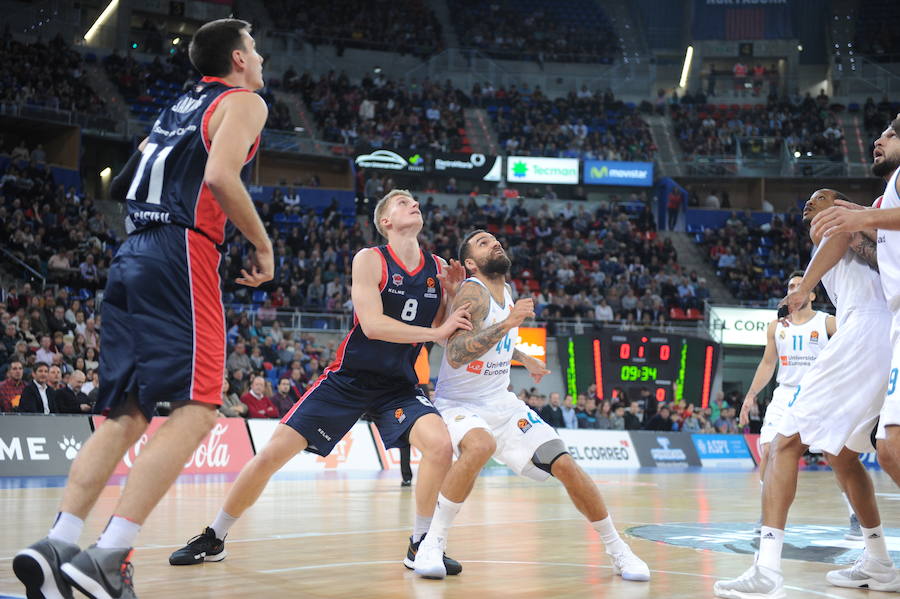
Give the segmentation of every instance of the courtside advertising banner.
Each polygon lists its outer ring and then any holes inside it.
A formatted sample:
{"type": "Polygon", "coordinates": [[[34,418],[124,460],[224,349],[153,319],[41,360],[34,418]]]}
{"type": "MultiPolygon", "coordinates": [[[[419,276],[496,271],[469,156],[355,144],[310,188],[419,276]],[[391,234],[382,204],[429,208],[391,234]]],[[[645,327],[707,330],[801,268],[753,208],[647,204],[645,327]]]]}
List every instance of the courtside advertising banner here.
{"type": "Polygon", "coordinates": [[[507,182],[516,183],[579,184],[579,161],[575,159],[520,156],[508,156],[507,161],[507,182]]]}
{"type": "Polygon", "coordinates": [[[584,184],[619,186],[629,186],[650,187],[653,183],[653,163],[645,162],[626,162],[586,160],[583,165],[583,180],[584,184]]]}
{"type": "MultiPolygon", "coordinates": [[[[547,339],[546,328],[542,327],[518,327],[518,333],[519,337],[516,341],[516,349],[545,363],[547,359],[547,339]]],[[[514,360],[510,363],[514,366],[524,366],[521,362],[514,360]]]]}
{"type": "Polygon", "coordinates": [[[714,340],[724,345],[765,346],[767,342],[767,328],[769,323],[777,317],[777,311],[769,309],[741,308],[710,306],[709,311],[709,332],[714,340]]]}
{"type": "Polygon", "coordinates": [[[760,434],[743,434],[747,446],[755,463],[759,464],[761,460],[759,442],[760,434]]]}
{"type": "Polygon", "coordinates": [[[90,420],[88,416],[68,415],[3,415],[0,419],[0,476],[62,476],[67,475],[72,462],[91,434],[90,420]]]}
{"type": "MultiPolygon", "coordinates": [[[[381,467],[370,432],[365,423],[357,422],[336,446],[328,456],[324,457],[308,452],[301,452],[292,458],[281,470],[288,472],[317,472],[341,470],[360,470],[379,471],[381,467]]],[[[267,444],[279,424],[277,419],[252,419],[248,421],[251,436],[257,453],[267,444]]]]}
{"type": "Polygon", "coordinates": [[[431,155],[433,170],[437,173],[442,173],[449,176],[487,181],[499,181],[502,173],[501,164],[502,160],[500,156],[487,155],[479,153],[466,154],[462,153],[441,153],[431,155]]]}
{"type": "MultiPolygon", "coordinates": [[[[254,456],[245,420],[241,418],[218,418],[212,430],[203,440],[185,464],[182,474],[237,473],[254,456]]],[[[129,473],[142,449],[168,418],[162,417],[154,417],[137,443],[130,448],[115,469],[114,474],[120,475],[129,473]]],[[[105,419],[101,416],[93,416],[95,430],[105,419]]]]}
{"type": "Polygon", "coordinates": [[[701,461],[703,467],[728,467],[753,469],[756,465],[745,440],[742,435],[711,434],[692,434],[691,437],[701,461]]]}
{"type": "Polygon", "coordinates": [[[641,467],[672,467],[701,466],[702,464],[692,440],[690,434],[677,432],[630,431],[630,436],[636,448],[641,467]]]}
{"type": "MultiPolygon", "coordinates": [[[[401,467],[400,450],[396,448],[387,449],[384,445],[377,427],[374,423],[370,423],[369,425],[373,441],[383,470],[399,470],[401,467]]],[[[411,467],[417,470],[419,464],[422,456],[416,447],[411,447],[410,458],[411,467]]]]}
{"type": "Polygon", "coordinates": [[[607,431],[589,430],[557,429],[557,432],[566,445],[568,451],[579,465],[585,468],[596,468],[630,470],[638,469],[641,465],[629,433],[622,431],[607,431]]]}

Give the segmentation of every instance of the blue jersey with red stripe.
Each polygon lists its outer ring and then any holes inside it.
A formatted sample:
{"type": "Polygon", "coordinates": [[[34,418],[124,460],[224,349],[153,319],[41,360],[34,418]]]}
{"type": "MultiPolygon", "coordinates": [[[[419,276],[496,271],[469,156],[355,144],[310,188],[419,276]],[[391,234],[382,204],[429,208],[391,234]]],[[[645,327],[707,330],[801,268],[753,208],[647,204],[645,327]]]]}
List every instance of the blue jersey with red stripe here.
{"type": "MultiPolygon", "coordinates": [[[[388,245],[372,248],[382,259],[381,294],[384,314],[408,325],[431,327],[441,305],[442,290],[438,274],[441,269],[440,261],[432,254],[420,250],[421,256],[418,266],[412,271],[407,271],[388,245]]],[[[376,374],[380,379],[396,377],[403,385],[419,383],[415,369],[415,362],[423,344],[404,344],[368,339],[354,315],[354,326],[345,338],[338,350],[335,361],[327,370],[333,372],[359,372],[376,374]]]]}
{"type": "MultiPolygon", "coordinates": [[[[170,107],[162,111],[153,125],[127,194],[127,210],[126,229],[128,233],[161,224],[174,224],[198,231],[218,244],[224,243],[227,217],[203,180],[210,146],[208,127],[210,119],[219,102],[228,94],[241,92],[250,93],[248,89],[230,86],[219,78],[205,77],[184,94],[170,107]]],[[[259,144],[259,139],[250,149],[241,174],[245,182],[249,180],[250,166],[259,144]]]]}

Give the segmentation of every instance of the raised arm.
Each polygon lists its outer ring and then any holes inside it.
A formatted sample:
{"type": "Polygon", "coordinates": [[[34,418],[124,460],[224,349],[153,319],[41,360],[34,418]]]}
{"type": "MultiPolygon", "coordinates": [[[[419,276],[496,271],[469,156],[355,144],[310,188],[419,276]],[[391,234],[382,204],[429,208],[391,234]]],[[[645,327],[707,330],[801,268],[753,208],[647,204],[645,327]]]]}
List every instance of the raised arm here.
{"type": "Polygon", "coordinates": [[[769,323],[767,330],[767,342],[764,354],[757,368],[749,389],[746,395],[741,408],[739,419],[739,426],[745,426],[749,421],[749,414],[758,394],[769,382],[775,372],[778,358],[775,340],[775,329],[778,321],[776,320],[769,323]]]}
{"type": "Polygon", "coordinates": [[[351,299],[360,325],[367,338],[396,343],[420,343],[436,341],[446,338],[457,329],[471,329],[471,324],[468,319],[469,313],[464,304],[459,304],[439,328],[409,325],[384,314],[380,288],[381,262],[374,249],[368,248],[356,253],[352,265],[351,299]]]}

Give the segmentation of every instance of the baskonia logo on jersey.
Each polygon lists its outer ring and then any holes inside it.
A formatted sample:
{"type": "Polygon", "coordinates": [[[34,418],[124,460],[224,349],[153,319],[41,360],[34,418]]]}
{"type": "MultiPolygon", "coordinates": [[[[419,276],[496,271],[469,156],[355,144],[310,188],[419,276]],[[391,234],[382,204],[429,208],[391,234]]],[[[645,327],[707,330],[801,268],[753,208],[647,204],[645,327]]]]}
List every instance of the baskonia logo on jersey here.
{"type": "Polygon", "coordinates": [[[393,285],[398,286],[402,285],[403,283],[403,276],[400,274],[394,274],[392,277],[392,281],[393,285]]]}
{"type": "Polygon", "coordinates": [[[518,419],[517,425],[521,432],[525,433],[532,428],[532,424],[525,418],[518,419]]]}
{"type": "Polygon", "coordinates": [[[406,418],[406,416],[403,409],[402,408],[398,408],[397,410],[396,408],[394,415],[398,423],[402,423],[406,418]]]}
{"type": "Polygon", "coordinates": [[[817,345],[819,342],[819,332],[815,330],[811,332],[810,337],[810,344],[813,345],[817,345]]]}

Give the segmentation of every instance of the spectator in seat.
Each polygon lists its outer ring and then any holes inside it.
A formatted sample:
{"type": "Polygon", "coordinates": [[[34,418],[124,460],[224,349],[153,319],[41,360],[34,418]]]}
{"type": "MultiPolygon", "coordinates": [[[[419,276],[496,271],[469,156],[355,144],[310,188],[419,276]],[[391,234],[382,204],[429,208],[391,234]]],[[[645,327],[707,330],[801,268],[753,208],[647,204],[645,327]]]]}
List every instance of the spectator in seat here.
{"type": "Polygon", "coordinates": [[[276,393],[269,399],[278,411],[280,417],[284,417],[287,412],[293,407],[297,400],[292,390],[291,380],[286,377],[282,377],[279,381],[276,393]]]}
{"type": "Polygon", "coordinates": [[[584,410],[578,413],[578,429],[598,429],[598,423],[596,415],[596,400],[592,397],[585,397],[584,394],[579,394],[579,405],[581,405],[584,400],[584,410]]]}
{"type": "Polygon", "coordinates": [[[7,377],[0,385],[0,412],[12,412],[17,410],[25,385],[23,380],[24,368],[22,361],[15,360],[10,363],[6,373],[7,377]]]}
{"type": "Polygon", "coordinates": [[[715,421],[715,428],[718,433],[723,434],[738,434],[738,426],[735,417],[735,409],[730,407],[726,407],[721,410],[721,415],[719,419],[715,421]]]}
{"type": "Polygon", "coordinates": [[[597,411],[597,421],[598,425],[597,428],[603,430],[610,430],[612,427],[612,421],[611,419],[613,414],[612,409],[611,402],[607,400],[608,401],[603,401],[597,411]]]}
{"type": "Polygon", "coordinates": [[[226,377],[223,381],[222,394],[222,405],[219,409],[220,414],[225,417],[246,417],[250,409],[240,399],[238,395],[232,391],[228,380],[226,377]]]}
{"type": "Polygon", "coordinates": [[[279,414],[276,408],[265,394],[265,379],[261,376],[257,376],[252,379],[250,390],[241,396],[240,400],[248,407],[248,417],[253,418],[278,418],[279,414]]]}
{"type": "Polygon", "coordinates": [[[573,402],[573,397],[567,393],[565,400],[561,406],[565,428],[574,429],[578,428],[576,411],[573,402]]]}
{"type": "Polygon", "coordinates": [[[640,409],[639,403],[636,401],[631,401],[629,408],[624,414],[625,422],[625,430],[640,430],[642,427],[642,417],[643,415],[640,409]]]}
{"type": "Polygon", "coordinates": [[[625,407],[622,403],[617,403],[610,418],[610,430],[625,430],[625,407]]]}
{"type": "Polygon", "coordinates": [[[539,413],[540,417],[548,424],[555,428],[564,428],[565,424],[562,410],[560,404],[560,394],[557,392],[551,392],[549,402],[539,413]]]}
{"type": "Polygon", "coordinates": [[[89,413],[92,409],[92,405],[87,395],[81,392],[86,379],[84,372],[75,369],[69,376],[67,385],[58,390],[56,394],[57,403],[61,413],[68,413],[72,414],[89,413]]]}
{"type": "Polygon", "coordinates": [[[48,386],[49,366],[43,362],[37,362],[34,368],[32,382],[26,385],[22,393],[19,405],[18,411],[24,413],[40,413],[44,414],[59,413],[59,409],[56,402],[54,390],[48,386]]]}
{"type": "Polygon", "coordinates": [[[671,412],[668,406],[663,405],[655,415],[647,421],[644,427],[645,430],[662,431],[673,431],[673,421],[671,417],[671,412]]]}
{"type": "Polygon", "coordinates": [[[41,362],[49,365],[53,363],[57,352],[55,347],[53,347],[51,337],[48,335],[43,335],[40,339],[40,346],[36,353],[36,358],[37,362],[41,362]]]}
{"type": "Polygon", "coordinates": [[[235,348],[229,356],[226,365],[227,369],[233,371],[241,370],[244,375],[249,375],[252,371],[252,364],[250,358],[246,352],[246,345],[242,342],[235,343],[235,348]]]}
{"type": "MultiPolygon", "coordinates": [[[[55,392],[61,390],[65,385],[63,379],[63,375],[61,367],[55,363],[49,367],[47,382],[48,387],[55,392]]],[[[59,355],[57,353],[57,361],[59,355]]]]}

